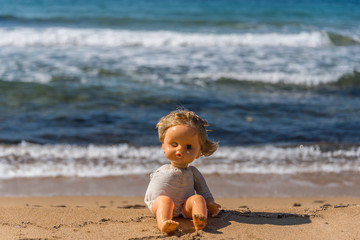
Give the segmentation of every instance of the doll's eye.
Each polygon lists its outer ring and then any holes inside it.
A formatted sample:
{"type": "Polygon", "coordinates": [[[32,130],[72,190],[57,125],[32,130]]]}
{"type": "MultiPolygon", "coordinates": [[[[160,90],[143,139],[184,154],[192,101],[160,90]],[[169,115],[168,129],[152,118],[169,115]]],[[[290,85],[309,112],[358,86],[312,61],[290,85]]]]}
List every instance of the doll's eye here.
{"type": "Polygon", "coordinates": [[[192,149],[192,146],[191,145],[187,145],[186,148],[188,149],[192,149]]]}
{"type": "Polygon", "coordinates": [[[179,145],[175,142],[174,142],[172,143],[171,144],[172,147],[177,147],[179,145]]]}

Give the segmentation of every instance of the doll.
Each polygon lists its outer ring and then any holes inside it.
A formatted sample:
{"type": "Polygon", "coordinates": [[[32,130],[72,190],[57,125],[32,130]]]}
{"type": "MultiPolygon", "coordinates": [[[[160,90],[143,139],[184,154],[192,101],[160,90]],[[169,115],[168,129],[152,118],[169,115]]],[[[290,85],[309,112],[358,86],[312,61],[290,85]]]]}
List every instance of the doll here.
{"type": "Polygon", "coordinates": [[[145,202],[152,213],[156,216],[158,228],[161,232],[168,233],[172,232],[178,227],[179,223],[171,219],[181,214],[186,218],[192,218],[194,226],[196,230],[201,230],[206,227],[207,219],[207,209],[213,216],[217,215],[221,206],[215,202],[202,174],[194,166],[187,166],[202,155],[209,156],[217,150],[218,144],[208,140],[206,128],[209,124],[192,112],[185,110],[177,110],[162,118],[157,125],[159,136],[165,156],[172,163],[163,165],[153,173],[145,195],[145,202]]]}

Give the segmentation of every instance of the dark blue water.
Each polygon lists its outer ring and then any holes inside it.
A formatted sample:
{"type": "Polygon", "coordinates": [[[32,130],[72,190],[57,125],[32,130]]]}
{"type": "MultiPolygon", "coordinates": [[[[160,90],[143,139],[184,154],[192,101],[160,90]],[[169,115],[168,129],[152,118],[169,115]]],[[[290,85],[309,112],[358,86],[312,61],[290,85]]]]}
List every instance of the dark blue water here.
{"type": "Polygon", "coordinates": [[[46,144],[108,144],[127,143],[138,146],[159,145],[155,125],[162,116],[179,107],[188,108],[208,120],[213,131],[209,135],[223,146],[276,145],[331,143],[341,149],[341,144],[360,144],[360,14],[358,1],[157,1],[79,1],[10,1],[0,0],[0,143],[17,143],[24,141],[46,144]]]}

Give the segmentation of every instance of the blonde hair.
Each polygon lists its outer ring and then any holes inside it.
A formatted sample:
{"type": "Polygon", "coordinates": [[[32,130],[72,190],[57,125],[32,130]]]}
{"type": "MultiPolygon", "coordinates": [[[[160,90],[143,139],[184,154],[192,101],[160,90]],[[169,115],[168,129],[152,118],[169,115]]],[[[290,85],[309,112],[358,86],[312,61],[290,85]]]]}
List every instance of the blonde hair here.
{"type": "Polygon", "coordinates": [[[200,142],[201,148],[201,154],[205,156],[209,156],[213,154],[217,150],[218,146],[218,142],[213,142],[208,139],[207,131],[206,127],[209,125],[206,120],[201,119],[200,117],[192,112],[185,109],[179,109],[181,110],[176,110],[161,118],[156,127],[158,128],[159,139],[163,144],[167,128],[178,125],[187,125],[196,129],[199,135],[200,142]]]}

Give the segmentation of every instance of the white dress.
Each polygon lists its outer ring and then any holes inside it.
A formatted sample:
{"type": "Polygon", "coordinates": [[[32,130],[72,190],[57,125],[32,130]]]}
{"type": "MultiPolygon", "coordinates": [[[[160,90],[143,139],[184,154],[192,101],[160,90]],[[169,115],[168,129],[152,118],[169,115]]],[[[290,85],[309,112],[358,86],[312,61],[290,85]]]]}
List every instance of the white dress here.
{"type": "Polygon", "coordinates": [[[184,217],[188,217],[183,213],[182,209],[185,202],[188,198],[196,193],[203,196],[205,199],[209,198],[213,198],[211,193],[206,183],[204,178],[197,168],[190,166],[186,168],[179,168],[173,167],[170,163],[162,166],[150,175],[150,179],[151,179],[146,192],[144,201],[152,213],[152,204],[155,199],[160,196],[163,195],[170,197],[174,202],[175,206],[173,214],[173,217],[177,217],[182,213],[184,217]]]}

